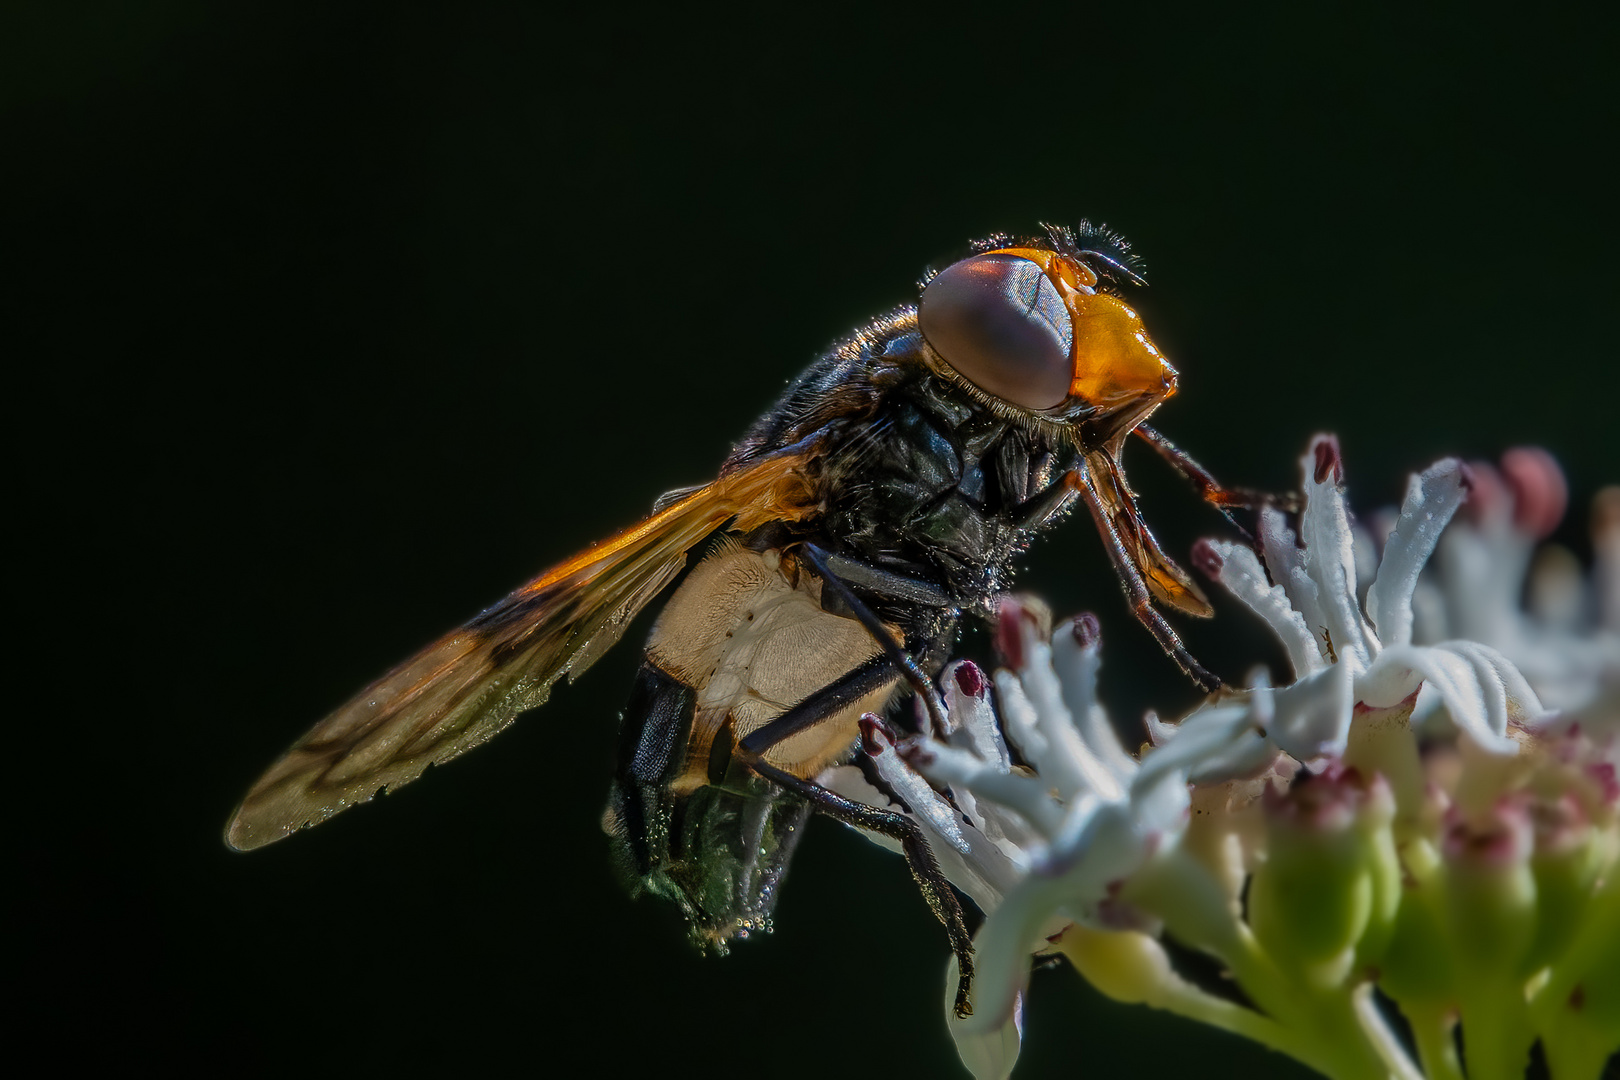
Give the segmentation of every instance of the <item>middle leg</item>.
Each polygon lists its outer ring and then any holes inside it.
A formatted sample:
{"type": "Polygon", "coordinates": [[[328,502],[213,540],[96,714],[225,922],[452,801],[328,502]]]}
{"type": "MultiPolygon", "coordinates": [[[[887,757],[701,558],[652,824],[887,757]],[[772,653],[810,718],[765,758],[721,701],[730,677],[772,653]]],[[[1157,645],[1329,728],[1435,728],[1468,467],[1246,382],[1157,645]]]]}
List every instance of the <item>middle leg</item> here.
{"type": "Polygon", "coordinates": [[[815,693],[737,742],[732,755],[755,773],[801,796],[817,810],[852,826],[876,832],[899,841],[912,874],[926,903],[944,926],[960,972],[954,1007],[959,1018],[972,1014],[970,995],[973,972],[973,948],[959,901],[944,876],[920,826],[906,815],[853,801],[766,759],[766,753],[792,736],[834,718],[856,700],[896,679],[898,673],[888,656],[878,655],[815,693]]]}

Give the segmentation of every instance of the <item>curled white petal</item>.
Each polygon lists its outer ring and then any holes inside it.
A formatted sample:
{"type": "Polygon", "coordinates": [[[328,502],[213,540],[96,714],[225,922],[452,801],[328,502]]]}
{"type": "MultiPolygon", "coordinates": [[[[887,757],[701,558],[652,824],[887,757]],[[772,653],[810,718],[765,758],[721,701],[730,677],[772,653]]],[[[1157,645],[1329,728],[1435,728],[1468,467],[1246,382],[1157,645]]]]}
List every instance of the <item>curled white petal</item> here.
{"type": "Polygon", "coordinates": [[[1136,772],[1136,760],[1125,750],[1096,697],[1096,683],[1100,651],[1097,641],[1082,647],[1068,623],[1054,633],[1051,649],[1052,664],[1062,687],[1063,699],[1085,743],[1122,786],[1136,772]]]}
{"type": "Polygon", "coordinates": [[[997,670],[993,677],[998,697],[1002,729],[1007,742],[1016,748],[1026,761],[1040,760],[1047,752],[1047,742],[1039,726],[1034,708],[1019,679],[1011,671],[997,670]]]}
{"type": "Polygon", "coordinates": [[[939,840],[965,855],[970,849],[955,809],[916,772],[904,763],[886,734],[880,728],[873,731],[872,737],[881,747],[869,756],[880,778],[911,810],[912,814],[927,830],[933,839],[939,840]]]}
{"type": "Polygon", "coordinates": [[[1318,642],[1283,586],[1268,584],[1264,571],[1253,551],[1247,547],[1224,541],[1210,541],[1209,546],[1221,563],[1216,580],[1269,625],[1285,647],[1295,676],[1301,677],[1325,664],[1318,642]]]}
{"type": "Polygon", "coordinates": [[[1346,664],[1335,664],[1291,685],[1274,691],[1275,720],[1269,734],[1280,749],[1302,762],[1343,751],[1347,743],[1354,704],[1354,692],[1351,669],[1346,664]]]}
{"type": "MultiPolygon", "coordinates": [[[[1073,843],[1055,854],[1051,865],[1036,870],[1064,878],[1069,898],[1059,909],[1074,918],[1096,925],[1105,923],[1098,910],[1110,897],[1115,886],[1141,865],[1160,842],[1160,830],[1142,819],[1129,804],[1099,802],[1073,843]]],[[[1175,824],[1180,828],[1182,814],[1178,812],[1175,824]]]]}
{"type": "Polygon", "coordinates": [[[1410,644],[1412,639],[1413,613],[1411,604],[1419,573],[1430,558],[1441,534],[1466,496],[1463,466],[1455,459],[1445,459],[1411,478],[1398,520],[1386,543],[1383,557],[1366,598],[1367,613],[1383,646],[1410,644]]]}
{"type": "Polygon", "coordinates": [[[1316,587],[1325,632],[1331,636],[1335,653],[1363,670],[1376,650],[1376,641],[1356,602],[1354,547],[1346,506],[1331,474],[1321,483],[1314,479],[1314,457],[1320,436],[1304,460],[1306,505],[1301,517],[1301,536],[1304,543],[1305,570],[1316,587]]]}
{"type": "Polygon", "coordinates": [[[1246,774],[1259,758],[1276,754],[1256,724],[1252,703],[1241,698],[1202,707],[1167,732],[1171,736],[1145,759],[1133,785],[1133,799],[1154,806],[1154,818],[1163,823],[1186,808],[1185,783],[1217,782],[1246,774]]]}
{"type": "Polygon", "coordinates": [[[1057,906],[1065,899],[1062,879],[1029,876],[1020,881],[985,921],[974,938],[975,974],[973,1016],[959,1022],[964,1033],[976,1037],[1002,1030],[1027,986],[1031,950],[1057,906]]]}
{"type": "MultiPolygon", "coordinates": [[[[1026,861],[1018,848],[1008,851],[1007,846],[969,831],[970,851],[967,856],[948,846],[935,845],[933,849],[942,871],[953,885],[960,889],[984,912],[992,911],[1023,874],[1026,861]]],[[[817,777],[819,783],[838,794],[867,805],[898,812],[906,810],[869,783],[857,767],[840,766],[825,771],[817,777]]],[[[897,854],[904,854],[899,841],[884,834],[861,830],[863,836],[877,845],[897,854]]]]}
{"type": "Polygon", "coordinates": [[[970,753],[934,743],[927,743],[925,753],[912,757],[917,773],[935,783],[953,788],[969,788],[982,797],[1014,811],[1048,838],[1062,830],[1063,812],[1062,806],[1051,799],[1049,787],[1034,777],[1012,774],[985,763],[970,753]]]}
{"type": "Polygon", "coordinates": [[[1502,755],[1515,753],[1518,745],[1506,735],[1508,721],[1514,713],[1534,719],[1544,713],[1533,691],[1507,660],[1493,650],[1473,642],[1452,642],[1433,647],[1401,646],[1384,651],[1377,664],[1404,667],[1422,678],[1423,684],[1411,719],[1415,730],[1430,736],[1449,736],[1455,726],[1483,748],[1502,755]]]}
{"type": "MultiPolygon", "coordinates": [[[[1264,505],[1259,512],[1259,537],[1266,565],[1270,568],[1272,579],[1281,584],[1293,580],[1295,571],[1303,574],[1305,566],[1303,549],[1295,532],[1288,526],[1286,516],[1274,507],[1264,505]]],[[[1320,611],[1300,606],[1299,599],[1289,594],[1307,623],[1320,623],[1320,611]]]]}
{"type": "MultiPolygon", "coordinates": [[[[1088,816],[1084,829],[1062,853],[1054,849],[1052,861],[1035,867],[1009,894],[976,934],[977,990],[974,1016],[963,1023],[966,1030],[984,1033],[1001,1027],[1027,983],[1028,956],[1052,929],[1053,913],[1097,925],[1107,925],[1098,912],[1111,898],[1113,885],[1141,866],[1150,854],[1164,846],[1159,834],[1143,827],[1128,805],[1119,803],[1104,803],[1088,816]]],[[[1185,799],[1185,782],[1180,785],[1185,799]]]]}
{"type": "Polygon", "coordinates": [[[1123,780],[1103,762],[1084,738],[1064,699],[1064,694],[1052,662],[1051,647],[1043,642],[1027,644],[1030,660],[1021,673],[1021,681],[1036,711],[1038,724],[1047,744],[1046,752],[1032,761],[1045,781],[1055,787],[1064,797],[1086,791],[1108,799],[1121,798],[1124,792],[1123,780]]]}
{"type": "Polygon", "coordinates": [[[1492,519],[1447,530],[1439,546],[1438,572],[1446,600],[1448,633],[1452,636],[1512,647],[1522,635],[1519,610],[1519,595],[1534,546],[1533,538],[1511,528],[1511,521],[1492,519]]]}

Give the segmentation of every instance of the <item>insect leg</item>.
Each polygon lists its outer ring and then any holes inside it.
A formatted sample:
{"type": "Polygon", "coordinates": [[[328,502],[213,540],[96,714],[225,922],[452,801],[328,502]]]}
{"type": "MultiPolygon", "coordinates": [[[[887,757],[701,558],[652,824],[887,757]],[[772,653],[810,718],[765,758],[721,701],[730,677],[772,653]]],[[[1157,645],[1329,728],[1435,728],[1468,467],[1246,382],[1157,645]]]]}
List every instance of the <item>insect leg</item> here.
{"type": "Polygon", "coordinates": [[[1298,510],[1297,499],[1294,495],[1279,496],[1243,488],[1226,488],[1206,469],[1155,429],[1146,424],[1138,424],[1133,431],[1152,447],[1157,454],[1194,487],[1202,500],[1216,507],[1230,522],[1247,536],[1247,532],[1232,519],[1231,509],[1254,509],[1264,506],[1272,506],[1291,512],[1298,510]]]}
{"type": "Polygon", "coordinates": [[[1112,516],[1102,502],[1090,480],[1088,468],[1083,462],[1079,469],[1067,474],[1066,481],[1077,490],[1085,501],[1111,560],[1124,588],[1133,613],[1189,677],[1208,693],[1221,688],[1221,680],[1201,665],[1186,648],[1174,630],[1154,606],[1150,592],[1140,570],[1131,558],[1112,516]]]}
{"type": "Polygon", "coordinates": [[[785,739],[842,711],[849,701],[858,699],[895,676],[887,657],[875,657],[828,686],[816,692],[737,743],[732,755],[759,775],[799,795],[819,811],[845,823],[899,840],[909,867],[926,903],[945,928],[960,970],[954,1008],[959,1018],[972,1015],[970,993],[973,974],[973,947],[958,900],[938,864],[918,823],[901,814],[850,800],[809,779],[802,778],[765,760],[763,754],[785,739]]]}
{"type": "Polygon", "coordinates": [[[958,1019],[973,1015],[970,994],[974,971],[972,939],[967,930],[960,906],[950,885],[944,877],[919,825],[903,815],[847,799],[812,781],[805,780],[762,761],[751,765],[761,775],[798,793],[820,811],[848,824],[888,836],[900,842],[914,878],[927,904],[946,929],[959,969],[959,977],[954,1006],[958,1019]]]}
{"type": "Polygon", "coordinates": [[[828,552],[818,548],[818,552],[829,570],[846,584],[859,586],[885,597],[935,608],[948,609],[957,607],[957,603],[938,586],[917,578],[882,569],[839,554],[828,552]]]}
{"type": "Polygon", "coordinates": [[[801,550],[810,564],[881,646],[890,663],[901,673],[913,691],[924,702],[936,737],[944,738],[948,730],[941,699],[932,681],[915,660],[894,638],[870,609],[828,565],[828,553],[811,543],[804,543],[801,550]]]}
{"type": "Polygon", "coordinates": [[[817,725],[877,691],[893,684],[897,674],[888,657],[879,655],[869,659],[833,682],[816,691],[737,742],[734,752],[742,752],[746,762],[751,765],[771,748],[799,733],[817,725]]]}
{"type": "Polygon", "coordinates": [[[1015,528],[1025,531],[1035,531],[1065,511],[1076,491],[1067,483],[1054,483],[1046,490],[1018,508],[1012,521],[1015,528]]]}

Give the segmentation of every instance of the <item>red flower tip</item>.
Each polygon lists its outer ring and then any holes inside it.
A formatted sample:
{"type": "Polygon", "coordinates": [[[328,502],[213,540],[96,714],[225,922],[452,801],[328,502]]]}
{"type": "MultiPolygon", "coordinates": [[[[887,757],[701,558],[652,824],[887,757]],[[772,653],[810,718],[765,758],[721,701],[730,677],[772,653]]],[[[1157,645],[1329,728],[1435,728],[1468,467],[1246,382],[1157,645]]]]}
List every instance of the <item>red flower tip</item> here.
{"type": "Polygon", "coordinates": [[[1333,484],[1343,484],[1343,464],[1339,443],[1335,435],[1323,435],[1313,441],[1312,448],[1314,455],[1314,479],[1316,483],[1325,483],[1331,474],[1333,484]]]}
{"type": "Polygon", "coordinates": [[[1559,465],[1550,453],[1538,447],[1522,447],[1508,450],[1501,458],[1501,473],[1513,496],[1515,525],[1539,540],[1549,536],[1561,521],[1567,508],[1569,495],[1567,482],[1559,465]]]}

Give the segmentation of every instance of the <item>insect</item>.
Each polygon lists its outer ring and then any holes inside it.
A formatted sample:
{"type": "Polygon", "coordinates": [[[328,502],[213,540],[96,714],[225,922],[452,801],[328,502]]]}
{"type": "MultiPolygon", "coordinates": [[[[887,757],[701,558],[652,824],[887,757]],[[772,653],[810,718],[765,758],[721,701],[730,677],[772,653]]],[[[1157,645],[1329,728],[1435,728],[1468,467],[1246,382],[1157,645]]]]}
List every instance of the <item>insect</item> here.
{"type": "Polygon", "coordinates": [[[1184,671],[1207,691],[1220,685],[1188,652],[1157,607],[1205,617],[1210,605],[1146,527],[1117,464],[1125,438],[1140,435],[1219,507],[1246,505],[1143,422],[1176,389],[1176,376],[1118,290],[1142,282],[1126,241],[1085,222],[1022,241],[996,235],[922,281],[919,302],[879,317],[816,360],[740,441],[712,483],[664,496],[648,519],[533,580],[372,683],[295,743],[251,788],[225,830],[228,845],[244,851],[281,839],[477,746],[545,699],[558,677],[575,678],[620,637],[632,618],[680,578],[651,631],[622,726],[619,756],[604,824],[633,888],[672,898],[686,913],[698,942],[718,946],[764,928],[802,826],[813,809],[896,838],[960,961],[957,1012],[970,1012],[971,945],[958,904],[916,825],[902,815],[848,801],[815,782],[821,770],[858,754],[861,716],[884,709],[909,686],[937,725],[942,718],[932,684],[964,615],[988,615],[1031,537],[1083,503],[1098,528],[1133,611],[1184,671]]]}

